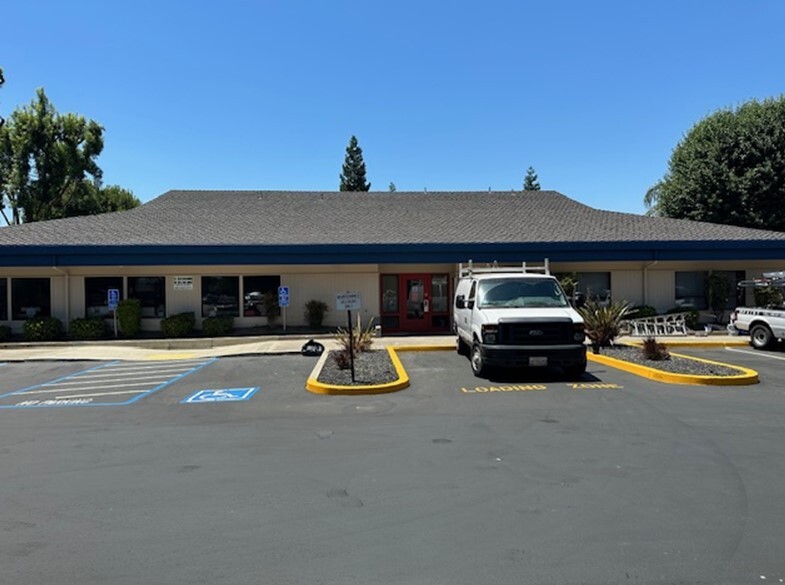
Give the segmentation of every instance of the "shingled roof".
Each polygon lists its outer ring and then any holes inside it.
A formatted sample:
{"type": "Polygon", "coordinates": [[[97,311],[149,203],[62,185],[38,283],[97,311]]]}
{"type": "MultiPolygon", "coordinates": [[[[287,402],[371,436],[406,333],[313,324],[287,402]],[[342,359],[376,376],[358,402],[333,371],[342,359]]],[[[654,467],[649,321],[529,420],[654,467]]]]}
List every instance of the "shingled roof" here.
{"type": "Polygon", "coordinates": [[[403,192],[387,193],[228,191],[171,191],[133,210],[28,224],[0,229],[0,245],[242,245],[462,243],[686,241],[785,240],[785,233],[606,211],[591,208],[554,191],[520,192],[403,192]]]}
{"type": "Polygon", "coordinates": [[[464,251],[470,246],[498,245],[510,250],[557,248],[624,248],[646,249],[669,248],[700,249],[708,247],[732,248],[740,245],[748,248],[776,250],[779,258],[785,256],[785,233],[681,220],[652,217],[593,209],[555,191],[513,192],[369,192],[171,191],[133,210],[13,226],[0,229],[0,256],[32,247],[54,254],[58,247],[99,249],[103,247],[138,247],[160,251],[198,247],[324,247],[348,245],[403,248],[434,246],[464,251]]]}

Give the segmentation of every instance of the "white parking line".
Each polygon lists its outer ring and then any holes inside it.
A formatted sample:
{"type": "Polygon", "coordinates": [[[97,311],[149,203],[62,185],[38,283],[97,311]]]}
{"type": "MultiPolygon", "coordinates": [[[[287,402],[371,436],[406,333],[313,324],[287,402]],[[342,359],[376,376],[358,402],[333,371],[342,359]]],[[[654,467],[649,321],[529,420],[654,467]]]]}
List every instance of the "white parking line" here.
{"type": "Polygon", "coordinates": [[[164,366],[154,367],[141,367],[137,369],[126,369],[120,370],[113,368],[107,368],[94,372],[87,373],[78,377],[92,378],[110,376],[117,376],[137,372],[144,373],[164,371],[169,371],[174,372],[181,371],[185,371],[193,368],[193,366],[185,365],[187,366],[172,366],[168,367],[164,366]]]}
{"type": "Polygon", "coordinates": [[[172,376],[165,373],[160,373],[156,375],[146,376],[113,376],[109,379],[105,380],[97,380],[91,377],[90,379],[48,383],[43,385],[43,387],[65,386],[70,385],[79,385],[87,383],[106,383],[111,382],[114,380],[154,380],[162,378],[162,377],[167,379],[172,376]]]}
{"type": "Polygon", "coordinates": [[[772,359],[785,361],[785,357],[780,356],[772,355],[768,353],[760,351],[744,350],[734,348],[726,347],[725,349],[729,351],[746,354],[758,356],[767,358],[772,359]]]}
{"type": "MultiPolygon", "coordinates": [[[[82,386],[74,388],[67,388],[57,387],[53,389],[28,391],[24,393],[25,395],[30,394],[37,394],[52,393],[72,391],[78,391],[96,389],[141,386],[147,386],[164,382],[170,379],[169,378],[157,379],[159,380],[134,383],[120,384],[108,385],[104,384],[96,386],[82,386]]],[[[138,390],[135,392],[140,392],[144,390],[138,390]]]]}
{"type": "Polygon", "coordinates": [[[139,393],[139,390],[129,390],[125,391],[107,392],[99,393],[95,393],[75,395],[70,395],[56,396],[55,398],[59,400],[66,399],[84,398],[88,398],[100,396],[120,395],[127,394],[134,394],[139,393]]]}

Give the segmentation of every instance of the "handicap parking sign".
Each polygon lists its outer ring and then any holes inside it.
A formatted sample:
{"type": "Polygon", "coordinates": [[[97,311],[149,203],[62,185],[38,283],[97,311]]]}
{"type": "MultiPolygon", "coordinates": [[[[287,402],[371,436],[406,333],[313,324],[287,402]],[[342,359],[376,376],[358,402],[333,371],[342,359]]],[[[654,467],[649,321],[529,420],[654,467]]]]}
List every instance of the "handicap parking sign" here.
{"type": "Polygon", "coordinates": [[[118,307],[120,297],[120,293],[119,289],[108,289],[107,294],[107,302],[109,310],[116,310],[118,307]]]}
{"type": "Polygon", "coordinates": [[[182,404],[225,402],[230,401],[245,401],[250,399],[259,389],[257,386],[250,388],[214,389],[197,391],[181,401],[182,404]]]}
{"type": "Polygon", "coordinates": [[[288,307],[289,303],[289,286],[279,286],[278,291],[278,303],[279,307],[288,307]]]}

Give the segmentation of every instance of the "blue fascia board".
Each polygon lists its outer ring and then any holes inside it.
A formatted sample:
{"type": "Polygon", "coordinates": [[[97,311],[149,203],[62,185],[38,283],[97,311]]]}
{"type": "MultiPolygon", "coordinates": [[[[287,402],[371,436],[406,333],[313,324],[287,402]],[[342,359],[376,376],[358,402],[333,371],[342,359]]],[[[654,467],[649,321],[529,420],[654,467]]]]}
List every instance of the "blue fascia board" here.
{"type": "Polygon", "coordinates": [[[785,241],[772,240],[743,241],[661,241],[518,243],[358,244],[291,245],[166,246],[162,245],[96,246],[0,246],[0,266],[17,267],[118,266],[204,265],[357,264],[414,263],[456,263],[471,260],[485,262],[495,261],[504,262],[539,261],[546,257],[552,262],[673,261],[785,259],[785,241]]]}

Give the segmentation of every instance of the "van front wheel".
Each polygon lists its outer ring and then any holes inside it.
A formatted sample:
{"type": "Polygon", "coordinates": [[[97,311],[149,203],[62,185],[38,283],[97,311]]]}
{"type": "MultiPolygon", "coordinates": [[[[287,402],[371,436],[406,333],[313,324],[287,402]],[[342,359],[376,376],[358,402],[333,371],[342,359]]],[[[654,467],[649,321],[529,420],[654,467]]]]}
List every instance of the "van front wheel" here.
{"type": "Polygon", "coordinates": [[[481,377],[487,374],[487,367],[484,363],[481,349],[478,343],[475,343],[472,347],[470,359],[472,371],[475,376],[481,377]]]}

